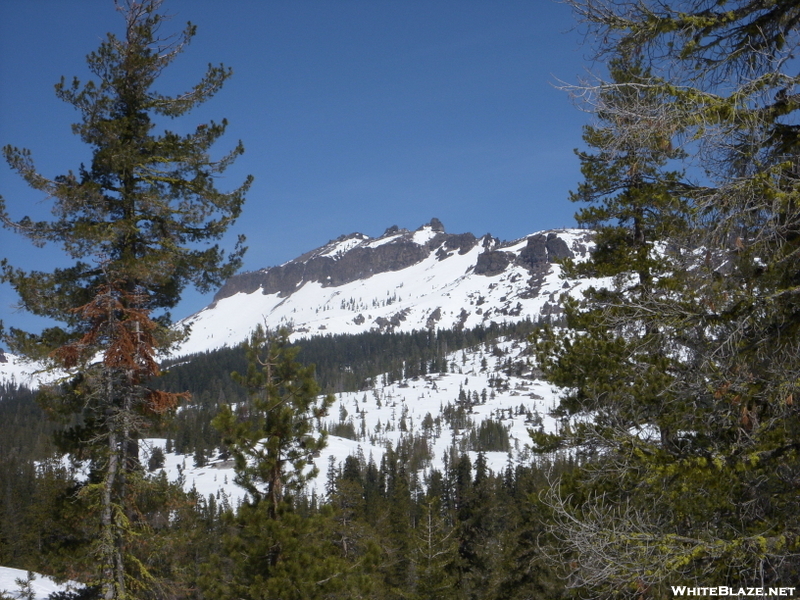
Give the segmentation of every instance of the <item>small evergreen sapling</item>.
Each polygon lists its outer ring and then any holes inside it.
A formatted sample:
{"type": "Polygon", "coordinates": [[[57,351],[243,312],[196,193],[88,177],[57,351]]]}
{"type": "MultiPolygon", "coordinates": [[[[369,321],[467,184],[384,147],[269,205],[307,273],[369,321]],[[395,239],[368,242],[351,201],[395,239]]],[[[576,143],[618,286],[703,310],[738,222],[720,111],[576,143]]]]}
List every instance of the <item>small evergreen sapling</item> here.
{"type": "Polygon", "coordinates": [[[250,400],[234,409],[225,404],[213,424],[223,433],[224,441],[236,463],[236,482],[247,491],[253,504],[267,501],[270,518],[278,519],[286,490],[298,492],[317,472],[312,460],[326,445],[325,433],[315,433],[315,421],[318,427],[334,400],[333,395],[319,396],[320,389],[314,377],[314,367],[301,365],[296,359],[299,348],[290,346],[286,330],[271,336],[260,326],[253,334],[247,346],[248,369],[245,374],[234,373],[233,378],[250,391],[250,400]]]}

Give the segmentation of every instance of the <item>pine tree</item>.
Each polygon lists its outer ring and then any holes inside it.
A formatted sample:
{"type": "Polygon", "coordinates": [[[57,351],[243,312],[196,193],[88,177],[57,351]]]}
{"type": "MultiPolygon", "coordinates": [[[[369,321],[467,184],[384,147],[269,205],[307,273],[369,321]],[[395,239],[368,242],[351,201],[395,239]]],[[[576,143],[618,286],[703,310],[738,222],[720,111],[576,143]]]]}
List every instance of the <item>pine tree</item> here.
{"type": "MultiPolygon", "coordinates": [[[[66,340],[79,336],[83,327],[75,309],[88,303],[100,286],[118,282],[126,292],[142,291],[146,295],[144,308],[155,311],[173,307],[188,283],[205,292],[220,284],[240,266],[243,249],[240,245],[228,258],[217,245],[205,248],[197,245],[221,237],[238,216],[251,178],[231,193],[217,191],[214,180],[244,151],[241,144],[219,160],[211,160],[208,150],[225,132],[226,122],[199,125],[193,133],[182,136],[168,130],[159,136],[152,133],[158,117],[177,118],[214,95],[232,73],[224,67],[210,67],[203,79],[189,92],[172,98],[151,89],[158,76],[184,49],[196,32],[190,24],[175,42],[158,36],[166,17],[158,13],[161,0],[129,1],[122,5],[126,28],[124,40],[111,35],[86,61],[100,82],[59,82],[55,94],[81,112],[83,118],[73,129],[94,151],[91,165],[50,180],[36,171],[29,151],[6,146],[4,152],[7,162],[33,187],[54,200],[54,221],[11,220],[2,204],[0,214],[5,225],[38,244],[61,243],[66,254],[77,262],[71,267],[45,272],[22,272],[3,261],[3,277],[15,287],[25,310],[66,323],[65,328],[53,328],[36,337],[13,330],[9,340],[13,347],[41,357],[66,340]]],[[[168,314],[161,314],[158,323],[167,324],[168,314]]]]}
{"type": "Polygon", "coordinates": [[[385,521],[384,532],[386,543],[386,563],[382,568],[387,586],[395,595],[387,594],[387,598],[402,597],[402,591],[411,587],[413,579],[412,534],[413,510],[411,486],[406,468],[396,451],[388,448],[382,462],[382,474],[385,480],[385,521]]]}
{"type": "Polygon", "coordinates": [[[289,346],[287,331],[270,336],[260,326],[252,335],[247,347],[248,369],[245,374],[234,373],[234,378],[251,392],[249,400],[233,410],[224,405],[213,424],[223,432],[224,442],[235,460],[236,482],[248,492],[248,499],[235,515],[229,515],[229,533],[224,541],[229,559],[220,558],[210,569],[224,579],[222,585],[215,584],[207,592],[207,598],[316,598],[345,585],[344,566],[333,522],[321,515],[303,515],[294,509],[305,482],[318,474],[312,459],[326,444],[325,433],[314,433],[334,400],[333,395],[319,396],[319,387],[314,378],[314,367],[301,365],[296,359],[299,348],[289,346]]]}
{"type": "Polygon", "coordinates": [[[3,152],[8,163],[30,186],[53,200],[52,221],[12,220],[0,198],[0,220],[37,245],[60,244],[74,265],[52,270],[26,272],[2,261],[2,280],[13,285],[25,310],[61,323],[35,335],[12,329],[5,339],[15,351],[67,369],[75,376],[61,389],[53,389],[42,401],[54,412],[80,414],[79,424],[61,439],[93,461],[94,475],[85,492],[96,499],[101,521],[97,552],[104,598],[129,598],[131,582],[149,579],[143,564],[131,554],[130,542],[138,523],[131,490],[142,482],[137,440],[144,425],[152,416],[169,409],[181,396],[150,389],[147,383],[160,372],[154,355],[178,339],[169,329],[169,313],[188,284],[206,292],[234,273],[242,261],[242,239],[230,256],[207,242],[219,239],[238,216],[251,179],[232,192],[219,192],[214,181],[243,151],[241,143],[219,160],[210,159],[209,148],[225,132],[226,122],[199,125],[194,132],[183,136],[170,131],[154,135],[158,119],[180,117],[215,94],[232,72],[222,66],[210,68],[200,82],[186,93],[171,98],[152,89],[161,72],[183,51],[196,32],[191,24],[178,36],[161,36],[160,29],[167,19],[160,11],[161,0],[125,0],[118,5],[126,24],[123,38],[111,34],[86,60],[97,81],[56,84],[56,96],[77,108],[82,118],[72,129],[92,150],[91,164],[51,179],[37,172],[29,151],[6,146],[3,152]]]}
{"type": "MultiPolygon", "coordinates": [[[[797,496],[791,483],[800,475],[796,397],[800,360],[797,285],[800,270],[797,160],[800,152],[795,124],[800,98],[794,91],[800,80],[789,65],[800,44],[800,7],[794,2],[709,2],[694,0],[670,4],[633,1],[569,0],[599,44],[598,54],[618,65],[633,56],[641,60],[635,92],[659,99],[655,104],[636,102],[618,104],[626,118],[607,145],[652,138],[661,148],[682,147],[686,157],[669,158],[696,172],[694,184],[684,177],[641,198],[641,208],[652,217],[658,236],[650,240],[646,264],[637,259],[636,243],[621,245],[622,252],[605,252],[601,243],[586,272],[620,274],[609,292],[592,292],[583,304],[573,304],[566,333],[537,338],[537,355],[549,380],[566,387],[559,410],[571,423],[558,437],[536,436],[543,450],[566,444],[583,461],[579,476],[561,481],[546,498],[556,520],[550,533],[561,542],[558,562],[572,567],[571,582],[597,597],[669,597],[670,581],[702,586],[711,579],[725,585],[765,587],[798,577],[795,554],[800,545],[797,496]],[[670,206],[687,208],[676,228],[670,206]]],[[[604,101],[620,97],[620,79],[577,87],[578,92],[604,101]]],[[[604,170],[608,185],[630,190],[626,172],[604,170]]],[[[613,195],[597,199],[610,217],[618,207],[613,195]]],[[[600,180],[584,169],[590,189],[600,180]]],[[[598,115],[608,125],[608,112],[598,115]]]]}
{"type": "Polygon", "coordinates": [[[685,152],[673,146],[675,124],[667,122],[663,127],[656,119],[664,100],[653,78],[641,64],[641,60],[622,57],[614,60],[609,64],[610,81],[596,92],[592,99],[596,122],[584,128],[584,142],[595,152],[577,151],[584,180],[570,196],[571,201],[587,204],[576,215],[577,223],[595,230],[593,260],[579,265],[567,261],[569,275],[616,276],[633,271],[637,279],[628,284],[639,295],[647,294],[654,278],[664,269],[663,260],[654,246],[676,230],[686,228],[687,204],[679,192],[686,187],[680,171],[670,171],[664,168],[685,156],[685,152]],[[633,126],[640,113],[653,114],[654,120],[649,127],[633,126]]]}
{"type": "Polygon", "coordinates": [[[314,378],[314,367],[301,365],[295,358],[301,348],[289,346],[288,334],[285,330],[272,337],[262,327],[258,327],[247,344],[248,369],[245,374],[233,373],[234,379],[250,391],[250,401],[233,411],[226,404],[214,421],[214,426],[223,432],[225,443],[236,462],[236,483],[246,489],[253,504],[266,503],[270,517],[277,520],[286,492],[299,492],[307,481],[316,475],[312,459],[326,444],[325,433],[314,434],[314,422],[318,424],[334,401],[333,395],[319,397],[319,387],[314,378]]]}
{"type": "Polygon", "coordinates": [[[415,593],[412,598],[423,600],[435,598],[443,600],[457,597],[455,568],[458,558],[458,545],[457,530],[447,524],[442,512],[440,497],[431,497],[423,502],[420,518],[413,533],[412,545],[416,577],[415,593]]]}
{"type": "MultiPolygon", "coordinates": [[[[685,155],[672,147],[673,130],[638,124],[638,114],[657,114],[665,100],[657,82],[639,62],[622,56],[610,62],[611,81],[592,91],[597,122],[585,127],[584,140],[595,152],[578,152],[584,179],[570,200],[587,204],[576,215],[577,222],[595,229],[595,246],[590,260],[582,263],[565,262],[565,272],[572,277],[613,277],[611,286],[587,289],[582,302],[565,298],[566,326],[576,334],[566,335],[557,327],[545,326],[537,333],[535,347],[549,380],[572,391],[564,395],[557,413],[566,417],[577,411],[595,412],[600,420],[611,410],[614,417],[604,424],[609,430],[655,425],[665,441],[672,429],[666,415],[659,415],[672,374],[672,341],[666,330],[658,325],[659,307],[676,291],[687,288],[686,262],[680,251],[685,249],[691,215],[690,201],[684,194],[692,190],[679,171],[666,171],[664,167],[685,155]]],[[[533,434],[541,449],[557,447],[559,437],[538,432],[533,434]]],[[[584,440],[581,451],[592,454],[597,449],[584,440]]]]}

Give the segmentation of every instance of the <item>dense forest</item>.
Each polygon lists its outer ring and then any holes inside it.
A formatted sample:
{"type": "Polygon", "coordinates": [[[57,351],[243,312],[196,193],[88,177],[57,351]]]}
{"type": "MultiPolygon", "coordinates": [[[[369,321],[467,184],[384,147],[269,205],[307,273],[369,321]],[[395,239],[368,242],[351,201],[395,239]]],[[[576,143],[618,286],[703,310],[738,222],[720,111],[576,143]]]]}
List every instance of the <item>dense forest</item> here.
{"type": "MultiPolygon", "coordinates": [[[[268,502],[258,499],[241,506],[231,506],[223,495],[201,497],[162,477],[147,477],[158,465],[141,465],[136,529],[138,542],[127,549],[148,575],[166,587],[153,593],[158,597],[232,598],[272,589],[270,597],[313,598],[524,598],[543,593],[556,598],[565,593],[555,567],[540,550],[545,506],[535,498],[547,489],[548,479],[574,468],[570,461],[541,460],[527,467],[510,462],[502,473],[490,473],[480,452],[476,464],[456,446],[443,458],[444,469],[419,470],[426,459],[422,422],[419,434],[406,436],[378,462],[360,454],[328,467],[324,497],[302,492],[285,495],[273,516],[258,514],[268,502]],[[262,552],[242,544],[284,546],[277,565],[235,564],[238,553],[257,556],[262,552]],[[288,587],[296,590],[286,596],[273,591],[288,587]],[[280,524],[275,528],[266,527],[263,518],[280,524]]],[[[54,448],[53,433],[61,428],[39,408],[33,391],[8,386],[0,407],[4,443],[0,470],[0,564],[90,582],[92,547],[97,527],[81,517],[91,507],[76,467],[49,458],[54,448]]],[[[352,364],[360,364],[357,381],[372,386],[381,369],[397,370],[398,375],[413,377],[429,369],[449,369],[446,356],[500,336],[525,340],[533,325],[525,324],[457,332],[384,335],[332,336],[289,346],[298,369],[308,369],[307,347],[328,358],[325,369],[318,371],[312,391],[315,398],[323,381],[340,381],[339,374],[352,364]]],[[[173,450],[191,454],[197,448],[236,447],[217,418],[227,396],[247,405],[247,389],[230,372],[248,373],[248,345],[203,355],[165,370],[164,381],[193,382],[196,399],[214,398],[208,405],[193,402],[155,425],[171,438],[173,450]]],[[[464,437],[469,449],[504,450],[509,442],[503,428],[483,424],[464,437]]]]}
{"type": "MultiPolygon", "coordinates": [[[[415,331],[410,333],[372,331],[354,335],[328,335],[305,338],[298,344],[303,348],[299,358],[304,364],[315,364],[317,380],[325,392],[332,393],[370,388],[375,384],[385,384],[402,379],[438,372],[447,372],[448,367],[446,359],[449,354],[502,336],[514,339],[525,339],[537,325],[529,320],[515,323],[496,324],[468,329],[415,331]]],[[[244,347],[240,346],[235,348],[225,348],[206,353],[164,361],[163,366],[165,372],[159,377],[159,386],[172,391],[188,390],[196,396],[229,380],[231,371],[242,372],[246,365],[244,347]]]]}

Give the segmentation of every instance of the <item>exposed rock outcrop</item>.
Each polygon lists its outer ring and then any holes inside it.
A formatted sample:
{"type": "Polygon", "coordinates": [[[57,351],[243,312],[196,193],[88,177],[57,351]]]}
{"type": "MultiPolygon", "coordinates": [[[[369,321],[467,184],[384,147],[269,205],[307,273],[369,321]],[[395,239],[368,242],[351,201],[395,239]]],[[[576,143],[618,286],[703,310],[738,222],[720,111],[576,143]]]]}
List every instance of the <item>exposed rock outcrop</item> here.
{"type": "Polygon", "coordinates": [[[489,250],[479,255],[474,272],[478,275],[484,275],[490,277],[498,274],[504,271],[512,261],[514,257],[513,254],[501,251],[489,250]]]}
{"type": "MultiPolygon", "coordinates": [[[[448,234],[441,221],[435,218],[414,231],[391,225],[378,239],[359,233],[344,235],[283,265],[237,275],[229,279],[215,296],[212,308],[221,300],[239,293],[251,294],[255,292],[287,298],[310,282],[316,282],[324,288],[339,287],[355,281],[364,280],[381,273],[402,271],[433,256],[441,263],[457,255],[464,255],[480,245],[481,251],[466,273],[492,278],[514,269],[510,282],[520,282],[516,293],[522,298],[535,298],[552,270],[552,264],[561,260],[584,254],[591,235],[577,236],[573,233],[559,235],[557,231],[533,234],[523,239],[504,243],[487,234],[478,240],[472,233],[448,234]]],[[[405,316],[399,313],[391,317],[386,315],[374,320],[359,314],[351,318],[353,323],[360,326],[371,320],[379,329],[392,330],[405,316]]],[[[438,309],[430,313],[424,326],[434,329],[443,315],[438,309]]],[[[514,305],[504,305],[495,311],[504,316],[517,316],[521,310],[514,305]]],[[[475,311],[486,320],[491,319],[492,311],[475,311]]],[[[467,317],[466,312],[458,317],[462,324],[467,317]]]]}
{"type": "Polygon", "coordinates": [[[304,283],[315,281],[326,287],[342,285],[360,279],[365,279],[382,272],[402,270],[427,258],[432,250],[437,249],[437,257],[441,260],[454,253],[463,254],[474,248],[478,241],[473,234],[447,234],[440,220],[435,218],[415,232],[393,226],[387,229],[380,238],[373,239],[358,233],[344,236],[283,265],[237,275],[229,279],[214,297],[214,302],[238,293],[252,293],[260,289],[265,294],[279,294],[285,298],[304,283]]]}

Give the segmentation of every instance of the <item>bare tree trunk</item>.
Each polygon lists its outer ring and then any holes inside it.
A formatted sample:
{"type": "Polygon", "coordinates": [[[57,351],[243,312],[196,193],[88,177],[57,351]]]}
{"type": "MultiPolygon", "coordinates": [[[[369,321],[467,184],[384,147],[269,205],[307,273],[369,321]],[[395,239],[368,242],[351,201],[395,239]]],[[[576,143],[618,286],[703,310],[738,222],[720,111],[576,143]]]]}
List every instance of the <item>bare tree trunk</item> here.
{"type": "MultiPolygon", "coordinates": [[[[105,600],[113,600],[117,599],[122,588],[118,589],[120,576],[124,577],[124,573],[120,573],[121,566],[121,557],[118,550],[116,526],[114,517],[113,496],[113,491],[119,467],[118,444],[115,428],[113,426],[108,437],[109,455],[105,478],[103,484],[102,500],[101,537],[100,559],[103,566],[102,578],[103,596],[105,600]],[[115,586],[115,578],[118,582],[115,586]]],[[[124,578],[121,583],[124,585],[124,578]]]]}

